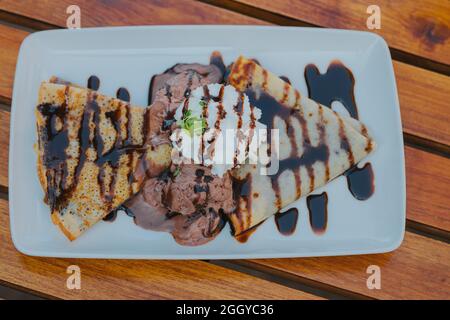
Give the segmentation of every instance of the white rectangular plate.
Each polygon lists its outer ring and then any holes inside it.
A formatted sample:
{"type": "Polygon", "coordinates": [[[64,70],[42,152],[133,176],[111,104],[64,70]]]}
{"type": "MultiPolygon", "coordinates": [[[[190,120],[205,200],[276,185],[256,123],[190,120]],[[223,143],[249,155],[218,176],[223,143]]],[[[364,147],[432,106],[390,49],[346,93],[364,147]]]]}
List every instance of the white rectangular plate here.
{"type": "Polygon", "coordinates": [[[22,44],[17,64],[12,107],[9,173],[9,198],[12,239],[17,249],[27,255],[62,257],[174,259],[213,259],[321,256],[387,252],[396,249],[403,239],[405,220],[405,189],[404,156],[399,106],[391,58],[385,41],[375,34],[364,32],[303,28],[236,26],[158,26],[45,31],[31,34],[22,44]],[[130,91],[132,104],[146,106],[150,78],[179,62],[191,62],[208,63],[212,50],[219,50],[223,55],[225,63],[229,64],[241,54],[258,59],[262,65],[276,74],[288,76],[295,87],[307,95],[303,68],[309,63],[315,63],[323,73],[332,60],[339,59],[353,72],[356,81],[355,94],[361,121],[367,125],[378,145],[376,151],[362,162],[371,161],[375,174],[375,193],[368,201],[358,201],[349,193],[344,176],[334,180],[316,193],[326,190],[329,198],[328,225],[325,234],[317,235],[311,229],[304,197],[294,204],[299,210],[299,219],[295,234],[283,237],[277,230],[273,218],[268,219],[244,244],[238,242],[230,235],[228,225],[214,241],[200,247],[184,247],[177,244],[168,233],[147,231],[136,226],[130,217],[120,214],[114,223],[100,222],[73,243],[69,242],[51,221],[48,207],[44,202],[36,171],[36,155],[32,147],[36,140],[34,111],[40,82],[54,75],[83,86],[90,75],[95,74],[101,79],[100,92],[114,97],[117,88],[124,86],[130,91]]]}

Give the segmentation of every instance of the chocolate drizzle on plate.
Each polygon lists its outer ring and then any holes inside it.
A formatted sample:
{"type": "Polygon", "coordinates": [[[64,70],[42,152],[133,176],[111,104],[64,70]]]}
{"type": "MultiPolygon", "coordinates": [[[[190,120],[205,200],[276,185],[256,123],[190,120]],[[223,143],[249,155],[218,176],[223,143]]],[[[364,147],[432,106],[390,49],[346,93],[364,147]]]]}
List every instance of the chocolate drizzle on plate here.
{"type": "MultiPolygon", "coordinates": [[[[331,108],[331,104],[335,101],[341,102],[352,118],[359,120],[359,117],[354,92],[355,79],[351,71],[339,61],[333,60],[329,66],[325,74],[321,74],[316,66],[312,64],[307,65],[304,73],[308,89],[308,93],[310,98],[326,106],[331,108]]],[[[363,168],[360,169],[355,166],[350,169],[344,174],[347,178],[348,187],[353,196],[359,200],[366,200],[371,197],[375,190],[374,183],[374,173],[370,163],[366,163],[363,168]]],[[[343,138],[341,145],[345,148],[349,148],[348,142],[343,138]]],[[[364,126],[361,133],[367,136],[367,130],[364,126]]],[[[350,158],[350,163],[355,162],[350,158]]],[[[366,147],[370,149],[371,145],[366,147]]]]}
{"type": "Polygon", "coordinates": [[[310,223],[311,227],[315,233],[320,234],[325,232],[327,226],[328,214],[327,210],[328,198],[327,194],[328,193],[324,192],[318,195],[311,195],[307,197],[307,205],[309,213],[310,223]]]}
{"type": "MultiPolygon", "coordinates": [[[[326,168],[326,172],[329,172],[329,149],[325,139],[324,127],[319,124],[320,140],[316,146],[312,145],[310,139],[305,117],[309,115],[303,114],[300,110],[288,107],[263,91],[257,92],[253,89],[249,87],[245,92],[249,98],[250,103],[261,108],[262,114],[259,121],[267,126],[268,133],[274,126],[274,121],[276,117],[282,119],[286,125],[286,133],[290,140],[291,148],[291,153],[289,157],[279,160],[279,169],[276,174],[268,175],[271,181],[272,188],[276,197],[276,205],[278,210],[282,209],[281,204],[279,178],[286,170],[292,171],[295,179],[295,188],[297,199],[301,196],[300,166],[306,166],[310,182],[310,192],[314,187],[314,181],[315,177],[313,167],[316,162],[322,162],[326,168]],[[294,130],[291,122],[293,118],[297,119],[301,127],[303,138],[303,153],[299,155],[299,152],[295,137],[294,130]]],[[[271,134],[268,134],[267,140],[269,152],[271,155],[271,134]]],[[[319,117],[322,113],[321,108],[319,105],[319,117]]]]}
{"type": "Polygon", "coordinates": [[[87,88],[97,91],[99,89],[100,85],[100,81],[98,77],[94,75],[91,75],[88,79],[87,84],[87,88]]]}
{"type": "Polygon", "coordinates": [[[235,239],[239,242],[242,243],[246,243],[252,234],[256,231],[258,227],[262,225],[262,223],[266,220],[263,220],[263,221],[252,227],[243,232],[238,235],[235,235],[235,239]]]}
{"type": "Polygon", "coordinates": [[[116,97],[121,100],[123,101],[130,102],[130,95],[127,89],[123,87],[121,87],[117,90],[116,95],[116,97]]]}
{"type": "Polygon", "coordinates": [[[359,200],[366,200],[371,197],[374,192],[374,176],[371,163],[367,162],[361,169],[355,166],[348,170],[344,175],[347,176],[347,180],[349,189],[354,197],[359,200]]]}
{"type": "Polygon", "coordinates": [[[126,207],[122,205],[120,206],[114,210],[113,210],[107,215],[103,218],[103,221],[110,222],[114,222],[117,218],[118,215],[120,211],[124,212],[127,216],[132,217],[134,217],[134,214],[126,207]]]}
{"type": "Polygon", "coordinates": [[[291,208],[283,212],[277,212],[275,215],[275,221],[278,231],[282,234],[288,236],[294,233],[295,230],[297,225],[298,217],[298,209],[296,208],[291,208]]]}
{"type": "Polygon", "coordinates": [[[114,210],[112,211],[103,218],[103,221],[112,222],[114,222],[116,220],[118,212],[118,210],[114,210]]]}
{"type": "Polygon", "coordinates": [[[308,89],[308,94],[310,98],[323,105],[331,107],[332,102],[337,101],[341,102],[353,118],[358,119],[358,112],[355,100],[354,91],[354,86],[355,82],[354,77],[351,71],[343,65],[340,61],[334,60],[329,66],[325,74],[321,74],[316,66],[312,64],[306,65],[304,73],[308,89]]]}
{"type": "Polygon", "coordinates": [[[281,79],[286,82],[286,83],[291,84],[291,83],[290,79],[286,76],[282,76],[284,75],[280,76],[279,75],[280,79],[281,79]]]}

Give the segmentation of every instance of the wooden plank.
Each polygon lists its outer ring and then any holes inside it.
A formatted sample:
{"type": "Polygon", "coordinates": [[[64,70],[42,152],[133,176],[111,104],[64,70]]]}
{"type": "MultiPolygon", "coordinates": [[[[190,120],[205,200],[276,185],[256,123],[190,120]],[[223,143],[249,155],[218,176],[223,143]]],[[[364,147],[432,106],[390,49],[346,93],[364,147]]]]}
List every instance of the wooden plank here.
{"type": "Polygon", "coordinates": [[[291,0],[278,1],[268,0],[236,0],[236,1],[302,21],[319,26],[344,29],[352,29],[376,32],[385,38],[390,47],[446,64],[450,64],[450,1],[424,0],[419,1],[407,0],[397,1],[381,0],[374,3],[381,8],[381,30],[368,30],[366,22],[369,15],[366,11],[371,2],[360,0],[329,1],[325,0],[305,0],[301,1],[291,0]]]}
{"type": "Polygon", "coordinates": [[[450,146],[450,89],[450,77],[432,72],[399,62],[394,61],[393,63],[400,103],[403,128],[404,132],[450,146]]]}
{"type": "MultiPolygon", "coordinates": [[[[80,7],[81,15],[81,27],[140,25],[173,24],[265,24],[265,22],[226,10],[217,8],[191,0],[166,0],[108,1],[79,0],[75,3],[80,7]]],[[[13,0],[1,0],[0,9],[6,11],[62,27],[66,27],[66,22],[69,15],[66,11],[68,6],[73,5],[75,1],[65,0],[38,1],[28,0],[17,1],[13,0]]]]}
{"type": "Polygon", "coordinates": [[[0,77],[0,96],[10,99],[12,95],[12,89],[17,57],[20,45],[22,41],[28,34],[27,32],[6,26],[0,24],[0,64],[1,68],[0,77]]]}
{"type": "MultiPolygon", "coordinates": [[[[450,91],[446,89],[450,87],[450,78],[443,75],[395,61],[394,65],[402,114],[403,126],[405,132],[419,137],[435,141],[443,144],[450,145],[450,126],[446,125],[450,122],[450,114],[449,109],[450,91]]],[[[0,42],[7,45],[0,47],[0,65],[5,66],[5,72],[0,74],[0,96],[10,99],[15,65],[15,58],[10,58],[17,56],[18,48],[22,39],[26,36],[26,32],[9,27],[0,25],[0,42]]],[[[117,14],[117,10],[112,10],[100,15],[102,19],[99,23],[97,15],[92,14],[96,10],[85,10],[88,12],[82,17],[90,25],[100,26],[133,23],[140,21],[138,17],[141,11],[134,11],[130,8],[130,15],[122,16],[117,14]]],[[[42,8],[36,12],[41,20],[64,26],[65,22],[60,15],[53,14],[52,10],[42,8]]],[[[202,22],[196,19],[200,16],[210,17],[206,15],[196,15],[185,13],[182,15],[184,23],[207,23],[212,21],[207,19],[202,22]],[[190,16],[192,20],[186,21],[190,16]]],[[[158,7],[150,7],[154,14],[159,11],[158,18],[152,19],[152,23],[168,23],[164,15],[165,11],[158,7]]],[[[254,20],[249,20],[236,14],[232,16],[236,23],[255,23],[254,20]]],[[[201,5],[196,11],[203,12],[200,8],[209,12],[224,11],[214,7],[210,7],[203,4],[197,4],[201,5]]],[[[17,11],[24,10],[30,7],[15,1],[10,6],[17,11]]],[[[10,2],[0,2],[1,8],[10,2]]],[[[230,20],[219,20],[216,23],[225,23],[230,20]]],[[[37,2],[41,7],[48,2],[37,2]]],[[[113,3],[118,6],[119,1],[113,3]]],[[[174,23],[179,20],[174,19],[174,23]]]]}
{"type": "Polygon", "coordinates": [[[385,254],[298,259],[270,259],[252,260],[254,266],[268,267],[301,277],[324,283],[378,299],[448,299],[450,295],[450,252],[448,244],[411,233],[406,231],[405,239],[401,247],[393,252],[385,254]],[[366,283],[369,274],[365,273],[370,265],[379,266],[381,271],[381,290],[368,289],[366,283]]]}
{"type": "Polygon", "coordinates": [[[10,238],[8,211],[8,204],[6,200],[0,199],[0,237],[2,245],[0,247],[0,281],[4,281],[52,296],[67,299],[223,299],[320,299],[319,297],[228,269],[200,261],[116,260],[39,258],[22,255],[15,249],[10,238]],[[66,271],[69,265],[78,265],[81,270],[81,290],[67,290],[66,283],[68,275],[66,271]]]}
{"type": "Polygon", "coordinates": [[[407,217],[411,220],[429,225],[443,230],[450,231],[450,198],[448,189],[450,185],[450,158],[446,158],[410,147],[405,147],[405,159],[407,186],[407,217]]]}

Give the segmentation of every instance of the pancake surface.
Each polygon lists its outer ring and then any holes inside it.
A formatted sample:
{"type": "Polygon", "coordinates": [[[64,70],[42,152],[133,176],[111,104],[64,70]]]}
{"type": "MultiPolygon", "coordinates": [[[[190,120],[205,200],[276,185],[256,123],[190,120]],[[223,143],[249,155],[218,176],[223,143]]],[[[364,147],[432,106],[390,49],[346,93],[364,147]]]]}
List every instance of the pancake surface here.
{"type": "Polygon", "coordinates": [[[160,161],[162,165],[168,166],[170,162],[170,150],[164,151],[168,146],[163,147],[150,151],[146,142],[146,109],[133,106],[126,102],[105,96],[97,92],[52,79],[51,82],[42,82],[39,92],[39,104],[36,109],[38,141],[37,145],[38,157],[37,165],[39,179],[45,193],[45,202],[50,206],[52,220],[70,240],[74,240],[90,227],[114,210],[139,189],[144,177],[135,178],[135,173],[139,167],[145,166],[148,157],[160,161]]]}

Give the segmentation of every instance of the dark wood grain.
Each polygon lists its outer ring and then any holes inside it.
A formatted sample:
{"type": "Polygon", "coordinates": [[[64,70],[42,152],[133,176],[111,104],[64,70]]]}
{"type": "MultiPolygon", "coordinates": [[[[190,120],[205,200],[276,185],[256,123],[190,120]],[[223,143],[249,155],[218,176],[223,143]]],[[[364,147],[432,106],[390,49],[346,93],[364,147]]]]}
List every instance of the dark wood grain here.
{"type": "Polygon", "coordinates": [[[369,2],[362,0],[329,1],[325,0],[304,0],[300,1],[292,0],[275,1],[271,0],[235,0],[239,2],[318,26],[343,29],[352,29],[376,32],[385,38],[389,46],[418,56],[423,57],[446,64],[450,64],[450,1],[425,0],[418,1],[408,0],[394,1],[384,0],[373,2],[369,2]],[[369,15],[365,12],[370,4],[377,4],[381,10],[381,30],[367,30],[366,21],[369,15]]]}
{"type": "Polygon", "coordinates": [[[6,26],[0,24],[0,66],[1,70],[0,75],[0,96],[7,99],[5,100],[10,100],[12,95],[12,90],[15,71],[17,57],[20,45],[22,41],[28,34],[27,32],[6,26]]]}
{"type": "Polygon", "coordinates": [[[1,150],[0,155],[0,186],[8,186],[8,168],[9,144],[10,112],[0,109],[0,146],[1,150]]]}

